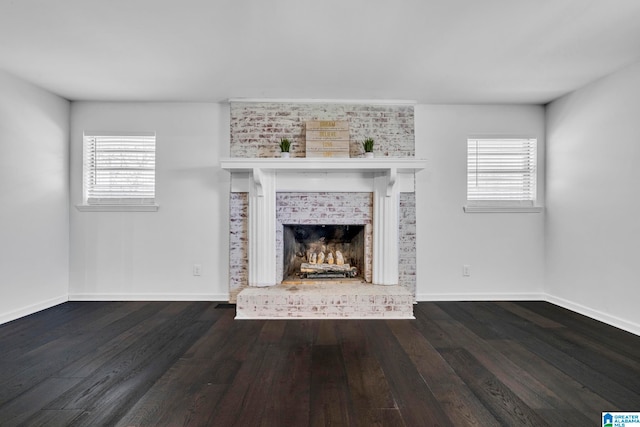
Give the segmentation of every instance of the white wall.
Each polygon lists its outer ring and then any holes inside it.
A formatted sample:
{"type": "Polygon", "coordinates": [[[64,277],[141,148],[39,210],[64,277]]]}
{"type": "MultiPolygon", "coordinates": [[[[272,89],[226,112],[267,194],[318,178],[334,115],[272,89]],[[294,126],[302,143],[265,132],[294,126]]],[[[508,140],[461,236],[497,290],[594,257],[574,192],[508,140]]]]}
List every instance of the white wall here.
{"type": "Polygon", "coordinates": [[[640,292],[638,269],[640,262],[640,192],[638,188],[640,177],[638,170],[640,163],[640,61],[621,71],[601,80],[550,104],[547,111],[547,137],[548,141],[546,253],[548,270],[547,291],[552,297],[552,301],[571,309],[640,334],[640,311],[638,307],[640,292]]]}
{"type": "Polygon", "coordinates": [[[0,323],[8,321],[67,300],[69,257],[68,182],[68,156],[69,102],[1,71],[0,73],[0,323]]]}
{"type": "Polygon", "coordinates": [[[71,139],[71,256],[69,299],[108,299],[225,300],[228,294],[228,202],[229,174],[219,168],[219,157],[228,156],[229,136],[229,107],[218,104],[192,103],[129,103],[73,102],[72,106],[71,139]],[[155,131],[157,135],[156,148],[156,200],[160,207],[158,212],[80,212],[73,207],[82,201],[82,133],[86,131],[155,131]],[[202,265],[202,276],[193,276],[193,264],[202,265]]]}
{"type": "MultiPolygon", "coordinates": [[[[220,104],[126,103],[72,103],[71,205],[81,202],[82,130],[157,131],[157,198],[161,210],[149,213],[108,213],[71,211],[71,274],[70,299],[226,299],[228,292],[228,173],[219,169],[218,159],[228,155],[229,140],[228,107],[220,104]],[[203,276],[194,278],[191,267],[195,262],[203,265],[203,276]]],[[[416,106],[416,156],[429,159],[429,170],[417,174],[418,258],[418,299],[495,299],[542,298],[544,271],[544,214],[465,214],[462,210],[466,195],[466,139],[469,134],[520,134],[539,138],[542,158],[544,153],[544,108],[537,106],[416,106]],[[471,264],[471,277],[462,277],[462,264],[471,264]]]]}
{"type": "Polygon", "coordinates": [[[538,138],[539,164],[539,200],[544,200],[544,145],[545,137],[544,108],[540,106],[417,105],[415,111],[416,133],[416,157],[428,159],[428,169],[416,174],[417,198],[417,300],[543,299],[544,277],[544,213],[463,213],[466,200],[466,152],[468,136],[481,134],[530,136],[538,138]],[[470,264],[470,277],[462,277],[463,264],[470,264]]]}

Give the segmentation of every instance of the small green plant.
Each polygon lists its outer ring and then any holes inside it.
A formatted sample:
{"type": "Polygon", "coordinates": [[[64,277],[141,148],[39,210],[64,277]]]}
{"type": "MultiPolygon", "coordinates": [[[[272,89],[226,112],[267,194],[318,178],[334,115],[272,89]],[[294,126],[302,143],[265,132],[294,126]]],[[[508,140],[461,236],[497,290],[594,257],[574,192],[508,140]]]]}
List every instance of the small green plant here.
{"type": "Polygon", "coordinates": [[[373,152],[374,143],[374,139],[372,138],[366,138],[362,143],[363,147],[365,152],[373,152]]]}
{"type": "Polygon", "coordinates": [[[291,142],[289,139],[285,138],[281,138],[281,140],[279,144],[279,146],[282,152],[290,152],[291,142]]]}

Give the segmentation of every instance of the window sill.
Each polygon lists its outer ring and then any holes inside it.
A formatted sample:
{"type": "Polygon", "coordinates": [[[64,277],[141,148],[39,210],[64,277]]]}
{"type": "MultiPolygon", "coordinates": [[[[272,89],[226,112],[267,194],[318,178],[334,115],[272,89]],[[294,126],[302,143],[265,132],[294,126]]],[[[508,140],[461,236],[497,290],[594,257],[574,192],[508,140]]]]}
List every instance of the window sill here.
{"type": "Polygon", "coordinates": [[[77,211],[86,212],[155,212],[159,210],[159,205],[155,204],[151,205],[91,205],[84,204],[80,205],[76,205],[77,211]]]}
{"type": "Polygon", "coordinates": [[[464,213],[540,213],[544,211],[544,207],[540,206],[527,206],[529,207],[520,206],[470,206],[468,205],[463,207],[464,213]]]}

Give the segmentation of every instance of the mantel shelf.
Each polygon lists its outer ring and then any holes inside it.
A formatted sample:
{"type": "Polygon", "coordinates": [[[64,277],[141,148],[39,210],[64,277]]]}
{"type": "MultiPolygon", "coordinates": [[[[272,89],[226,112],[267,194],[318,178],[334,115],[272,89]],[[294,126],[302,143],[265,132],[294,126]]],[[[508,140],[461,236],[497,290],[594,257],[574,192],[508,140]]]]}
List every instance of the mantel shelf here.
{"type": "Polygon", "coordinates": [[[371,159],[361,158],[290,158],[286,159],[280,158],[228,158],[220,160],[222,169],[232,172],[250,172],[256,169],[279,171],[288,171],[343,172],[388,172],[392,171],[399,172],[416,172],[426,168],[426,159],[380,157],[371,159]]]}

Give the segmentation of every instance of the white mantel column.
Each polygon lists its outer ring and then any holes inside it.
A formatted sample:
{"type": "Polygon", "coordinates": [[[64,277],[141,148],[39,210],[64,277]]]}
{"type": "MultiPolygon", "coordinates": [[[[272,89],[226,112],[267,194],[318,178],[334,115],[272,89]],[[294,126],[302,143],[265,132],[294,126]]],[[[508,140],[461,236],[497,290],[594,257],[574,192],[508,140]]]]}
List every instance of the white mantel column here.
{"type": "Polygon", "coordinates": [[[276,237],[276,172],[272,170],[265,170],[258,168],[254,168],[250,179],[248,209],[248,281],[249,286],[260,287],[272,286],[276,285],[276,249],[275,245],[276,237]]]}
{"type": "Polygon", "coordinates": [[[373,205],[374,210],[373,219],[373,284],[380,285],[399,285],[399,189],[396,183],[397,174],[395,168],[386,173],[377,173],[374,179],[373,205]]]}

